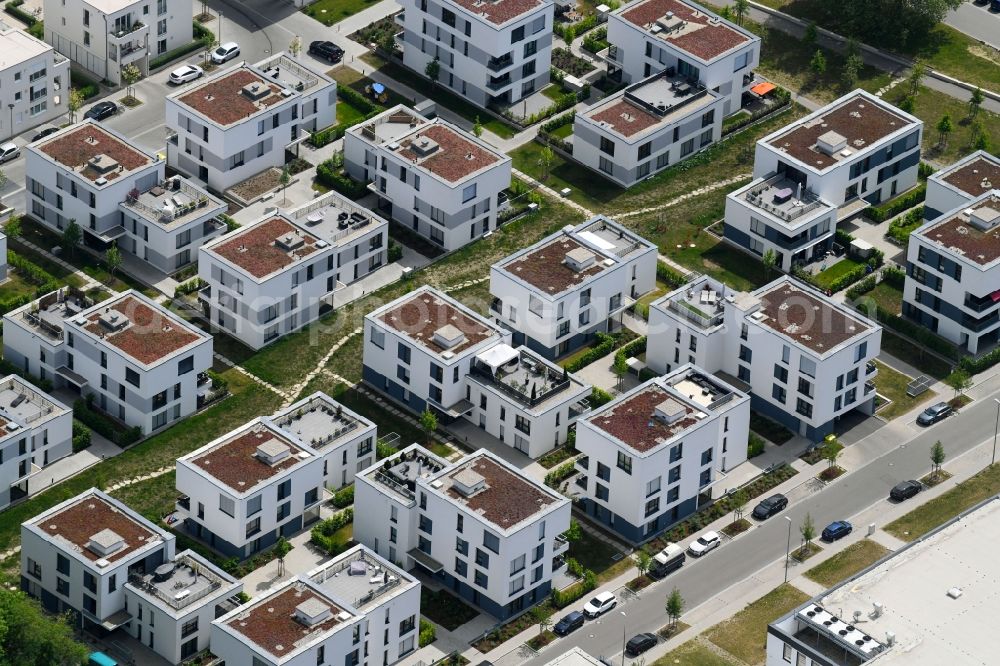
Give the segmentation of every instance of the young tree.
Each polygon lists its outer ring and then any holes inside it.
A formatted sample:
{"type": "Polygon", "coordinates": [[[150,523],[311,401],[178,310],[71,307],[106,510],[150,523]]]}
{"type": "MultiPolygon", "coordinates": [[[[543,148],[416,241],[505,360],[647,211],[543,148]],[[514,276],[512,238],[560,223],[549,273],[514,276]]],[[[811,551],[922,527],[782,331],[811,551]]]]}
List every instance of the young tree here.
{"type": "Polygon", "coordinates": [[[730,498],[730,504],[733,510],[734,516],[734,524],[743,518],[748,500],[746,491],[740,487],[730,498]]]}
{"type": "Polygon", "coordinates": [[[989,150],[989,139],[982,120],[978,119],[973,120],[970,126],[970,144],[973,149],[980,150],[989,150]]]}
{"type": "Polygon", "coordinates": [[[961,395],[973,385],[973,381],[968,372],[963,369],[958,368],[946,377],[945,383],[955,391],[955,397],[961,395]]]}
{"type": "Polygon", "coordinates": [[[679,590],[675,586],[667,597],[665,608],[668,619],[672,627],[676,625],[684,610],[685,602],[679,590]]]}
{"type": "Polygon", "coordinates": [[[137,66],[133,63],[130,63],[122,67],[121,72],[121,78],[126,86],[126,98],[130,98],[134,99],[134,91],[132,87],[141,77],[141,72],[137,66]]]}
{"type": "Polygon", "coordinates": [[[819,79],[826,71],[826,67],[827,65],[825,55],[821,49],[817,49],[812,58],[809,65],[816,79],[819,79]]]}
{"type": "Polygon", "coordinates": [[[917,95],[919,88],[923,79],[926,75],[928,71],[928,66],[918,59],[914,63],[907,80],[909,92],[909,96],[914,97],[917,95]]]}
{"type": "Polygon", "coordinates": [[[473,134],[478,138],[482,136],[484,130],[483,126],[480,121],[480,118],[477,114],[472,130],[473,134]]]}
{"type": "Polygon", "coordinates": [[[434,82],[437,82],[440,72],[440,64],[439,60],[436,56],[434,59],[428,62],[425,68],[425,75],[434,82]]]}
{"type": "Polygon", "coordinates": [[[4,226],[4,232],[9,238],[14,239],[21,237],[23,230],[20,216],[16,215],[12,215],[4,226]]]}
{"type": "Polygon", "coordinates": [[[542,180],[544,181],[548,179],[550,170],[555,158],[554,152],[552,150],[549,146],[544,146],[540,152],[539,165],[542,169],[543,175],[542,180]]]}
{"type": "Polygon", "coordinates": [[[857,84],[860,72],[863,66],[863,61],[860,55],[848,55],[845,61],[843,72],[843,83],[845,88],[850,90],[855,88],[857,84]]]}
{"type": "Polygon", "coordinates": [[[112,277],[113,277],[122,264],[122,255],[115,241],[111,245],[107,250],[105,254],[105,262],[108,270],[112,277]]]}
{"type": "Polygon", "coordinates": [[[938,123],[936,128],[939,133],[939,143],[942,148],[946,148],[947,146],[948,135],[955,129],[949,114],[945,113],[938,123]]]}
{"type": "Polygon", "coordinates": [[[289,53],[294,57],[298,57],[300,55],[302,48],[302,40],[300,36],[295,35],[291,41],[288,48],[289,53]]]}
{"type": "Polygon", "coordinates": [[[75,256],[75,252],[82,240],[82,232],[75,219],[71,219],[65,230],[63,232],[63,242],[70,252],[71,256],[75,256]]]}
{"type": "Polygon", "coordinates": [[[816,530],[815,525],[810,513],[807,513],[799,529],[804,543],[804,547],[808,548],[816,535],[816,530]]]}
{"type": "Polygon", "coordinates": [[[438,425],[438,420],[436,414],[428,408],[420,416],[420,424],[426,435],[428,444],[430,444],[434,433],[437,429],[438,425]]]}
{"type": "Polygon", "coordinates": [[[391,31],[387,31],[379,38],[378,45],[386,54],[391,55],[395,53],[396,47],[395,36],[391,31]]]}
{"type": "Polygon", "coordinates": [[[764,267],[765,281],[769,280],[777,262],[777,255],[773,249],[767,249],[762,256],[762,262],[764,267]]]}
{"type": "Polygon", "coordinates": [[[71,88],[68,95],[67,104],[69,115],[69,119],[71,123],[75,122],[75,116],[82,106],[84,102],[84,98],[82,92],[76,88],[71,88]]]}
{"type": "Polygon", "coordinates": [[[972,93],[968,103],[969,111],[969,118],[972,119],[976,118],[979,112],[981,106],[984,100],[984,96],[981,88],[977,87],[972,93]]]}
{"type": "Polygon", "coordinates": [[[293,548],[292,544],[285,539],[282,535],[278,539],[275,545],[275,554],[279,564],[279,576],[283,576],[285,572],[284,569],[284,558],[293,548]]]}
{"type": "Polygon", "coordinates": [[[905,95],[897,104],[898,108],[908,113],[913,113],[915,106],[915,98],[911,95],[905,95]]]}
{"type": "Polygon", "coordinates": [[[287,164],[282,169],[279,179],[279,183],[282,187],[283,199],[282,203],[285,205],[287,199],[286,194],[287,186],[291,181],[291,177],[287,164]]]}
{"type": "Polygon", "coordinates": [[[821,452],[823,458],[828,462],[828,468],[833,469],[836,465],[837,461],[842,450],[842,446],[835,438],[825,444],[821,452]]]}
{"type": "Polygon", "coordinates": [[[806,27],[803,39],[803,42],[811,49],[817,48],[818,40],[818,31],[815,22],[810,21],[806,27]]]}
{"type": "Polygon", "coordinates": [[[639,576],[645,575],[650,569],[652,562],[652,557],[644,550],[639,549],[636,555],[636,568],[639,576]]]}
{"type": "Polygon", "coordinates": [[[620,392],[623,387],[624,379],[628,372],[628,366],[627,359],[623,352],[615,355],[612,369],[617,378],[617,388],[620,392]]]}
{"type": "Polygon", "coordinates": [[[861,51],[859,42],[854,38],[852,37],[848,39],[845,48],[845,56],[848,57],[854,56],[861,57],[861,51]]]}
{"type": "Polygon", "coordinates": [[[941,468],[946,458],[946,454],[943,446],[940,440],[937,440],[932,446],[930,454],[930,458],[932,462],[932,474],[935,479],[937,479],[940,473],[941,468]]]}
{"type": "Polygon", "coordinates": [[[745,19],[749,12],[749,0],[735,0],[733,7],[733,14],[735,17],[738,24],[742,26],[745,19]]]}

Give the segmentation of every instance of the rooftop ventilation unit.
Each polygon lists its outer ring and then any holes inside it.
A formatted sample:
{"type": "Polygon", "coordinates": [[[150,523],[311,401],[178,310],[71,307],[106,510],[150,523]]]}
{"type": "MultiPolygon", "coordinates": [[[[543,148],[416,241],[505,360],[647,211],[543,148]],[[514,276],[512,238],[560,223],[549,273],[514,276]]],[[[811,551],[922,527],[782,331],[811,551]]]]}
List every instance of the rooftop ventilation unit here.
{"type": "Polygon", "coordinates": [[[94,182],[98,187],[102,187],[108,183],[108,180],[102,176],[102,177],[97,178],[94,182]]]}
{"type": "Polygon", "coordinates": [[[572,271],[580,272],[593,266],[596,260],[596,255],[592,252],[582,247],[578,247],[566,253],[564,262],[572,271]]]}
{"type": "Polygon", "coordinates": [[[332,608],[317,597],[312,597],[296,606],[294,614],[294,618],[302,624],[308,627],[313,627],[331,618],[332,616],[332,608]]]}
{"type": "Polygon", "coordinates": [[[433,341],[442,348],[447,350],[457,346],[465,340],[465,336],[463,332],[452,324],[448,324],[436,330],[433,335],[433,341]]]}
{"type": "Polygon", "coordinates": [[[655,417],[669,425],[674,423],[680,419],[686,412],[685,406],[672,398],[668,398],[655,407],[655,417]]]}
{"type": "Polygon", "coordinates": [[[464,497],[469,497],[486,487],[485,478],[481,475],[470,468],[466,468],[461,470],[452,476],[453,486],[456,491],[464,497]]]}
{"type": "Polygon", "coordinates": [[[100,324],[105,328],[112,331],[118,331],[124,329],[129,323],[128,318],[123,314],[115,310],[108,308],[100,315],[99,320],[100,324]]]}
{"type": "Polygon", "coordinates": [[[830,156],[834,156],[839,152],[847,147],[847,138],[836,132],[831,130],[824,133],[817,138],[817,147],[820,152],[830,156]]]}
{"type": "Polygon", "coordinates": [[[262,462],[272,466],[277,464],[289,457],[291,453],[291,447],[273,438],[257,446],[256,455],[262,462]]]}
{"type": "Polygon", "coordinates": [[[100,557],[105,558],[110,555],[119,550],[124,546],[124,538],[111,529],[105,528],[91,536],[87,544],[87,548],[92,552],[100,557]]]}
{"type": "Polygon", "coordinates": [[[439,147],[438,143],[429,137],[420,135],[416,137],[411,144],[411,148],[418,156],[425,157],[437,151],[439,147]]]}
{"type": "Polygon", "coordinates": [[[290,252],[300,247],[304,244],[304,238],[294,233],[290,232],[277,238],[275,241],[276,246],[290,252]]]}
{"type": "Polygon", "coordinates": [[[1000,225],[1000,211],[988,206],[982,206],[972,211],[969,217],[970,224],[983,231],[989,231],[1000,225]]]}
{"type": "Polygon", "coordinates": [[[115,170],[119,167],[118,161],[107,155],[102,153],[100,153],[91,157],[88,161],[88,165],[98,173],[105,174],[115,170]]]}
{"type": "Polygon", "coordinates": [[[241,91],[245,97],[253,101],[257,101],[265,97],[269,94],[269,87],[262,83],[258,82],[254,82],[244,86],[241,91]]]}

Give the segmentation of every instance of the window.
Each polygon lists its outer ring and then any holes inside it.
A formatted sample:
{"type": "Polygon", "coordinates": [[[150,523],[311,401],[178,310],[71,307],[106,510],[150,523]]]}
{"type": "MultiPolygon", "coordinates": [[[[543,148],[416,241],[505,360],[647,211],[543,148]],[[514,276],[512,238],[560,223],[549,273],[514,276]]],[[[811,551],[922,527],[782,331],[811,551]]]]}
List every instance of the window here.
{"type": "Polygon", "coordinates": [[[385,346],[385,332],[372,326],[370,330],[370,339],[373,344],[383,350],[385,346]]]}
{"type": "Polygon", "coordinates": [[[83,597],[83,604],[84,610],[92,615],[96,615],[96,600],[88,595],[84,594],[83,597]]]}
{"type": "Polygon", "coordinates": [[[484,589],[488,588],[488,576],[480,571],[476,570],[474,577],[474,583],[478,586],[484,589]]]}
{"type": "Polygon", "coordinates": [[[590,309],[582,311],[579,315],[578,320],[580,326],[584,326],[589,325],[590,321],[590,309]]]}
{"type": "Polygon", "coordinates": [[[754,217],[750,217],[750,228],[751,232],[758,235],[762,237],[766,237],[766,230],[767,228],[764,222],[754,217]]]}
{"type": "Polygon", "coordinates": [[[97,592],[97,588],[96,579],[90,572],[84,572],[83,581],[84,587],[88,590],[95,593],[97,592]]]}
{"type": "Polygon", "coordinates": [[[261,511],[262,503],[262,495],[258,495],[249,499],[247,505],[247,517],[252,516],[257,513],[261,511]]]}
{"type": "Polygon", "coordinates": [[[531,421],[524,417],[520,415],[515,415],[515,428],[521,432],[527,435],[531,435],[531,421]]]}
{"type": "Polygon", "coordinates": [[[520,26],[512,31],[511,36],[511,43],[513,44],[525,40],[525,26],[520,26]]]}
{"type": "Polygon", "coordinates": [[[557,333],[557,338],[563,337],[569,334],[569,320],[564,321],[560,322],[557,333]]]}
{"type": "Polygon", "coordinates": [[[473,183],[463,188],[463,195],[462,202],[465,203],[475,198],[477,194],[477,183],[473,183]]]}
{"type": "Polygon", "coordinates": [[[57,577],[57,592],[65,597],[69,597],[70,593],[70,589],[69,582],[64,579],[57,577]]]}
{"type": "Polygon", "coordinates": [[[603,480],[608,481],[610,480],[610,468],[606,465],[599,462],[597,465],[597,477],[603,480]]]}
{"type": "Polygon", "coordinates": [[[545,544],[541,543],[533,549],[533,554],[532,563],[536,563],[544,557],[545,549],[545,544]]]}
{"type": "Polygon", "coordinates": [[[609,497],[609,492],[608,488],[600,484],[595,484],[595,494],[597,499],[603,501],[608,501],[609,497]]]}
{"type": "Polygon", "coordinates": [[[125,378],[128,383],[136,387],[140,387],[140,378],[138,372],[130,368],[126,367],[126,371],[125,378]]]}
{"type": "Polygon", "coordinates": [[[669,165],[669,151],[665,151],[657,156],[656,163],[656,169],[660,169],[669,165]]]}
{"type": "Polygon", "coordinates": [[[28,574],[40,580],[42,577],[42,568],[37,562],[30,558],[28,558],[27,563],[27,568],[28,574]]]}
{"type": "Polygon", "coordinates": [[[631,475],[632,471],[632,457],[627,455],[622,452],[618,452],[617,457],[617,467],[621,469],[627,473],[631,475]]]}
{"type": "Polygon", "coordinates": [[[511,561],[510,570],[510,574],[514,575],[525,569],[526,565],[526,556],[523,554],[518,556],[518,557],[511,561]]]}
{"type": "Polygon", "coordinates": [[[650,171],[650,162],[648,161],[640,165],[637,169],[636,174],[636,178],[643,178],[649,175],[650,171]]]}
{"type": "Polygon", "coordinates": [[[600,142],[600,150],[605,153],[609,155],[614,156],[615,150],[615,143],[609,139],[605,137],[601,137],[600,142]]]}
{"type": "Polygon", "coordinates": [[[775,364],[774,369],[774,377],[778,380],[783,383],[787,383],[788,373],[787,369],[779,365],[775,364]]]}
{"type": "Polygon", "coordinates": [[[646,496],[648,497],[660,491],[661,489],[661,477],[659,476],[654,479],[648,482],[646,486],[646,496]]]}
{"type": "Polygon", "coordinates": [[[524,589],[524,576],[519,576],[519,577],[511,581],[509,585],[509,594],[514,594],[519,592],[524,589]]]}
{"type": "Polygon", "coordinates": [[[706,465],[712,462],[713,458],[713,449],[706,449],[701,456],[701,465],[706,465]]]}
{"type": "Polygon", "coordinates": [[[194,618],[182,625],[181,638],[186,638],[192,634],[198,631],[198,618],[196,615],[194,618]]]}
{"type": "Polygon", "coordinates": [[[683,453],[683,442],[671,447],[670,454],[669,458],[670,462],[675,462],[679,461],[682,457],[683,453]]]}
{"type": "Polygon", "coordinates": [[[219,510],[231,517],[235,517],[235,501],[231,498],[220,494],[219,499],[219,510]]]}
{"type": "Polygon", "coordinates": [[[684,142],[681,147],[681,159],[689,155],[694,152],[694,137],[684,142]]]}
{"type": "Polygon", "coordinates": [[[660,498],[654,498],[646,502],[644,516],[647,517],[656,513],[659,511],[660,502],[660,498]]]}
{"type": "Polygon", "coordinates": [[[189,356],[178,361],[178,377],[193,371],[193,356],[189,356]]]}
{"type": "Polygon", "coordinates": [[[522,65],[522,77],[527,77],[535,74],[536,70],[536,60],[532,60],[522,65]]]}
{"type": "Polygon", "coordinates": [[[260,524],[260,517],[258,516],[247,522],[246,527],[246,538],[250,538],[251,536],[255,535],[261,531],[260,524]]]}
{"type": "Polygon", "coordinates": [[[70,564],[68,558],[61,554],[57,554],[57,572],[64,575],[69,575],[70,568],[70,564]]]}
{"type": "Polygon", "coordinates": [[[397,366],[397,378],[408,385],[410,381],[410,374],[408,369],[401,366],[397,366]]]}
{"type": "Polygon", "coordinates": [[[443,368],[436,363],[430,362],[430,375],[432,379],[438,382],[443,382],[443,368]]]}
{"type": "Polygon", "coordinates": [[[847,373],[847,384],[852,384],[858,381],[859,372],[857,368],[853,368],[850,372],[847,373]]]}
{"type": "Polygon", "coordinates": [[[856,348],[855,353],[855,357],[854,361],[859,362],[864,359],[867,354],[867,342],[861,342],[856,348]]]}
{"type": "Polygon", "coordinates": [[[786,400],[786,389],[776,384],[772,385],[772,397],[779,402],[783,404],[786,400]]]}
{"type": "Polygon", "coordinates": [[[292,480],[288,479],[279,484],[278,489],[277,498],[279,501],[287,498],[290,496],[291,488],[291,481],[292,480]]]}
{"type": "Polygon", "coordinates": [[[457,575],[463,577],[467,577],[467,563],[464,561],[456,557],[455,562],[454,570],[457,575]]]}
{"type": "Polygon", "coordinates": [[[807,418],[811,418],[812,414],[812,405],[800,398],[797,398],[796,412],[806,417],[807,418]]]}
{"type": "Polygon", "coordinates": [[[810,377],[815,378],[816,372],[816,362],[804,356],[800,356],[800,360],[799,369],[800,373],[810,377]]]}
{"type": "Polygon", "coordinates": [[[409,364],[411,359],[411,349],[402,343],[398,343],[398,348],[397,353],[398,359],[405,363],[409,364]]]}
{"type": "Polygon", "coordinates": [[[651,155],[651,142],[646,142],[646,143],[639,145],[637,159],[640,160],[647,158],[651,155]]]}
{"type": "Polygon", "coordinates": [[[800,377],[798,381],[798,391],[799,393],[808,397],[813,397],[813,386],[811,382],[806,379],[800,377]]]}
{"type": "Polygon", "coordinates": [[[498,536],[488,531],[484,531],[483,536],[483,545],[494,553],[499,554],[499,540],[498,536]]]}
{"type": "Polygon", "coordinates": [[[481,567],[488,568],[489,564],[489,555],[482,550],[477,548],[476,553],[475,561],[476,565],[481,567]]]}
{"type": "Polygon", "coordinates": [[[467,541],[463,540],[462,538],[456,537],[456,551],[463,555],[468,556],[468,551],[469,545],[467,541]]]}
{"type": "Polygon", "coordinates": [[[426,516],[420,513],[418,520],[418,528],[422,531],[428,534],[432,534],[433,525],[433,521],[426,516]]]}
{"type": "Polygon", "coordinates": [[[533,56],[537,53],[537,40],[533,40],[524,44],[523,57],[526,58],[533,56]]]}

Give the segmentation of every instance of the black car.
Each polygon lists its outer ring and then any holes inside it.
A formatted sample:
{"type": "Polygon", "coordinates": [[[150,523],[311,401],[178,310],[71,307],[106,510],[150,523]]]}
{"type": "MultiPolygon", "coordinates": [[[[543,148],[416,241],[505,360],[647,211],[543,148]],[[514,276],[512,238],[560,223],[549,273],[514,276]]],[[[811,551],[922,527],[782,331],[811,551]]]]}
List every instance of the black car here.
{"type": "Polygon", "coordinates": [[[760,502],[754,509],[752,513],[753,517],[758,520],[765,520],[778,513],[782,510],[787,507],[788,501],[784,495],[780,494],[776,494],[760,502]]]}
{"type": "Polygon", "coordinates": [[[631,657],[637,656],[650,649],[656,645],[658,641],[656,635],[649,633],[640,633],[630,639],[626,645],[625,654],[631,657]]]}
{"type": "Polygon", "coordinates": [[[96,104],[87,111],[84,115],[85,118],[92,119],[100,121],[110,117],[116,114],[118,110],[116,105],[112,102],[108,101],[103,101],[96,104]]]}
{"type": "Polygon", "coordinates": [[[922,488],[920,482],[913,480],[909,480],[900,483],[893,487],[890,492],[890,498],[896,501],[903,501],[916,495],[922,488]]]}
{"type": "Polygon", "coordinates": [[[328,41],[314,41],[310,43],[308,52],[319,57],[327,60],[331,63],[335,63],[340,62],[343,57],[344,53],[343,49],[332,42],[328,41]]]}
{"type": "Polygon", "coordinates": [[[39,131],[32,137],[31,142],[35,142],[40,140],[57,132],[61,129],[57,127],[47,126],[49,127],[45,127],[39,131]]]}
{"type": "Polygon", "coordinates": [[[585,617],[581,611],[573,611],[562,618],[553,626],[553,632],[560,636],[564,636],[582,627],[585,621],[585,617]]]}
{"type": "Polygon", "coordinates": [[[917,424],[924,426],[929,426],[943,419],[952,414],[953,408],[945,402],[940,402],[925,409],[917,418],[917,424]]]}
{"type": "Polygon", "coordinates": [[[832,543],[850,534],[853,530],[851,523],[847,521],[834,521],[823,530],[821,538],[825,541],[832,543]]]}

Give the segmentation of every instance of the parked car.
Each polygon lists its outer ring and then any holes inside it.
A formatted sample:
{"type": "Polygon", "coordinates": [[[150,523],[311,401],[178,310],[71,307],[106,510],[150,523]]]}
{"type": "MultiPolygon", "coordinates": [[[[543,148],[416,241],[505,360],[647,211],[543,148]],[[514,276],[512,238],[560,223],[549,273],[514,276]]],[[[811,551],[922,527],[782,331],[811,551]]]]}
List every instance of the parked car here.
{"type": "Polygon", "coordinates": [[[118,110],[117,106],[113,102],[107,101],[102,101],[91,107],[84,115],[85,118],[92,119],[96,121],[100,121],[110,117],[116,114],[118,110]]]}
{"type": "Polygon", "coordinates": [[[102,652],[92,652],[88,657],[88,666],[118,666],[118,662],[102,652]]]}
{"type": "Polygon", "coordinates": [[[683,564],[686,558],[684,551],[679,545],[673,543],[669,543],[660,552],[653,556],[653,561],[649,571],[649,575],[655,578],[662,578],[680,568],[683,564]]]}
{"type": "Polygon", "coordinates": [[[758,520],[765,520],[775,515],[787,507],[788,501],[784,495],[778,493],[763,500],[755,507],[752,513],[753,517],[758,520]]]}
{"type": "Polygon", "coordinates": [[[308,53],[324,59],[331,63],[336,63],[342,60],[344,53],[343,49],[330,41],[314,41],[309,44],[308,53]]]}
{"type": "Polygon", "coordinates": [[[824,529],[821,536],[822,540],[829,542],[833,542],[842,538],[848,535],[853,531],[853,527],[849,521],[834,521],[824,529]]]}
{"type": "Polygon", "coordinates": [[[913,480],[909,480],[900,483],[893,487],[890,492],[890,498],[896,501],[903,501],[912,497],[919,493],[922,488],[920,482],[913,480]]]}
{"type": "Polygon", "coordinates": [[[695,557],[700,557],[721,545],[721,537],[716,531],[709,531],[702,535],[688,547],[688,552],[695,557]]]}
{"type": "Polygon", "coordinates": [[[626,645],[625,652],[627,656],[634,657],[639,655],[655,646],[658,641],[656,635],[649,633],[640,633],[630,639],[626,645]]]}
{"type": "Polygon", "coordinates": [[[14,159],[18,157],[20,153],[18,146],[12,142],[9,142],[0,144],[0,164],[14,159]]]}
{"type": "Polygon", "coordinates": [[[41,140],[59,131],[60,128],[52,126],[42,126],[33,136],[31,140],[33,142],[41,140]]]}
{"type": "Polygon", "coordinates": [[[221,45],[213,52],[211,57],[213,62],[217,64],[223,64],[236,57],[240,54],[240,49],[237,43],[233,42],[228,42],[221,45]]]}
{"type": "Polygon", "coordinates": [[[917,424],[924,426],[930,426],[945,418],[953,413],[953,408],[945,402],[939,402],[925,409],[917,418],[917,424]]]}
{"type": "Polygon", "coordinates": [[[170,83],[178,85],[195,80],[202,76],[204,72],[202,68],[196,65],[184,65],[170,72],[169,77],[170,83]]]}
{"type": "Polygon", "coordinates": [[[584,625],[585,617],[583,613],[579,611],[573,611],[562,618],[553,626],[553,632],[560,636],[565,636],[580,628],[584,625]]]}
{"type": "Polygon", "coordinates": [[[583,608],[583,612],[585,616],[591,619],[598,617],[614,608],[617,604],[617,598],[610,592],[602,592],[589,601],[583,608]]]}

